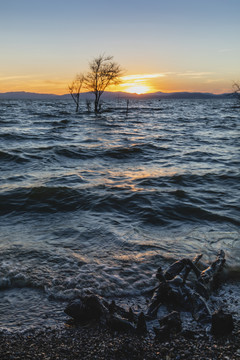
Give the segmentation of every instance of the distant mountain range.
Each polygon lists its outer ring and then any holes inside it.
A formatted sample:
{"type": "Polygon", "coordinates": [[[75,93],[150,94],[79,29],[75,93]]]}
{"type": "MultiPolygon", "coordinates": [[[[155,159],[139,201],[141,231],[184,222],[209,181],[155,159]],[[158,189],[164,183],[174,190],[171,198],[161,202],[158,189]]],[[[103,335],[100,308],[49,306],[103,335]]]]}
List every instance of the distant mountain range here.
{"type": "MultiPolygon", "coordinates": [[[[223,98],[228,96],[232,94],[227,93],[218,95],[210,93],[192,92],[177,92],[169,93],[159,92],[143,94],[137,95],[139,94],[135,94],[120,92],[105,92],[102,96],[103,99],[160,99],[200,99],[219,98],[223,98]]],[[[28,92],[10,92],[0,93],[0,100],[53,100],[62,99],[66,100],[71,98],[70,94],[60,95],[48,94],[44,94],[28,92]]],[[[93,99],[93,93],[85,92],[80,94],[80,99],[84,100],[87,99],[93,99]]]]}

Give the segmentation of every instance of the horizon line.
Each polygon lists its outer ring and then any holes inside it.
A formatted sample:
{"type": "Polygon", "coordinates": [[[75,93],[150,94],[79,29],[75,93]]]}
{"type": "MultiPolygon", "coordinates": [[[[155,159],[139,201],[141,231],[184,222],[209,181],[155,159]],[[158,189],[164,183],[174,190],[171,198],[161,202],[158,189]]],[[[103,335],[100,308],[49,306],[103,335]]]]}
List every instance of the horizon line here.
{"type": "MultiPolygon", "coordinates": [[[[212,92],[202,91],[190,91],[186,90],[180,91],[158,91],[142,93],[141,94],[124,91],[107,91],[107,90],[103,92],[106,93],[113,93],[111,94],[118,93],[140,96],[145,95],[152,95],[160,93],[163,94],[168,94],[187,93],[192,94],[196,93],[201,94],[223,95],[224,94],[232,94],[233,92],[216,93],[212,92]]],[[[46,95],[61,96],[70,95],[70,93],[59,94],[51,93],[45,93],[30,91],[20,90],[16,90],[18,91],[10,91],[0,92],[0,94],[20,93],[33,94],[46,95]]],[[[80,93],[80,97],[81,95],[82,94],[93,94],[93,92],[89,91],[84,91],[80,93]]]]}

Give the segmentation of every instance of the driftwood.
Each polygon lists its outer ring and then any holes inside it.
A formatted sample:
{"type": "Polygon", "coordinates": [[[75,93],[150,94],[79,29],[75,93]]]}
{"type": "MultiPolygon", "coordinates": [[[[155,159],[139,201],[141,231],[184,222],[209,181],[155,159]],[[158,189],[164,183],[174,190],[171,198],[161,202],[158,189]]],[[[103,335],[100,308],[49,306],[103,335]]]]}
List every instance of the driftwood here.
{"type": "MultiPolygon", "coordinates": [[[[147,327],[146,320],[151,320],[156,318],[159,307],[163,305],[179,311],[184,310],[190,311],[194,319],[202,323],[212,323],[212,332],[216,334],[218,331],[223,334],[223,330],[218,330],[218,324],[221,323],[224,328],[224,319],[228,321],[228,331],[232,331],[233,325],[232,316],[221,312],[217,312],[212,316],[206,301],[210,294],[216,278],[223,268],[225,261],[225,253],[221,250],[218,254],[216,259],[209,267],[202,271],[198,269],[197,264],[203,255],[198,255],[192,260],[185,258],[174,263],[164,272],[160,266],[157,271],[156,277],[159,283],[153,290],[153,295],[145,316],[143,312],[137,316],[130,307],[128,311],[117,305],[113,300],[110,304],[102,298],[94,294],[78,298],[70,303],[65,309],[65,313],[74,319],[75,322],[82,323],[94,321],[107,326],[114,331],[134,332],[143,335],[147,332],[147,327]],[[197,281],[188,282],[188,277],[191,270],[195,275],[197,281]]],[[[165,338],[173,334],[180,332],[182,328],[181,320],[179,312],[174,311],[159,321],[160,329],[154,328],[155,333],[158,338],[165,338]]]]}
{"type": "Polygon", "coordinates": [[[212,289],[216,277],[223,268],[225,261],[225,253],[221,250],[218,254],[216,260],[208,268],[203,271],[199,270],[196,265],[202,255],[199,255],[191,261],[190,259],[183,259],[172,264],[165,272],[160,267],[158,270],[156,276],[160,284],[156,287],[149,306],[148,308],[147,315],[153,318],[155,317],[159,308],[162,304],[171,305],[181,309],[191,311],[195,319],[202,322],[209,322],[211,318],[211,313],[206,301],[212,289]],[[188,284],[186,281],[190,271],[193,271],[196,277],[196,282],[188,284]]]}

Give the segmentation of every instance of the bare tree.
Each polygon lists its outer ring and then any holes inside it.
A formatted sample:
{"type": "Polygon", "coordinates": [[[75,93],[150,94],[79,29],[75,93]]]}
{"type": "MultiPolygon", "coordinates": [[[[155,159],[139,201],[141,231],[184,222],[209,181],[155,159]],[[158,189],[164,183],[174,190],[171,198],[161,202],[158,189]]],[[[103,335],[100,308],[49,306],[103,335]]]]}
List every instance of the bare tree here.
{"type": "Polygon", "coordinates": [[[77,74],[75,78],[71,84],[71,85],[68,86],[69,92],[72,98],[76,105],[76,112],[80,111],[79,110],[79,105],[80,95],[81,89],[84,83],[85,78],[83,74],[77,74]]]}
{"type": "Polygon", "coordinates": [[[112,61],[113,57],[111,56],[100,55],[93,59],[89,64],[90,69],[85,78],[85,87],[91,92],[95,95],[94,108],[96,114],[100,111],[100,98],[108,86],[112,85],[116,85],[120,83],[120,78],[122,74],[122,70],[120,66],[116,62],[112,61]]]}
{"type": "Polygon", "coordinates": [[[240,100],[240,83],[235,82],[234,84],[233,82],[233,87],[232,85],[234,92],[234,94],[236,94],[240,100]]]}

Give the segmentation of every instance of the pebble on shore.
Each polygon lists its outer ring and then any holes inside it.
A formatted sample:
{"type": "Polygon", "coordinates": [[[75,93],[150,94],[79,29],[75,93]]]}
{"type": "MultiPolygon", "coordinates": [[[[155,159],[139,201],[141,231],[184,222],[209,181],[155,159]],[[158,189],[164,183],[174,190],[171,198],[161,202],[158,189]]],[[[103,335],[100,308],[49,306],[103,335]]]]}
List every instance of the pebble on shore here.
{"type": "Polygon", "coordinates": [[[239,322],[238,325],[231,335],[222,337],[208,337],[205,333],[201,333],[190,339],[186,336],[177,334],[171,337],[171,339],[161,342],[145,336],[139,336],[135,334],[125,334],[112,332],[106,328],[102,329],[97,326],[93,327],[67,327],[61,330],[50,330],[36,331],[31,333],[17,334],[0,334],[0,360],[63,360],[92,359],[113,360],[142,359],[150,360],[158,359],[171,360],[190,359],[205,360],[207,359],[240,360],[240,326],[239,322]]]}

